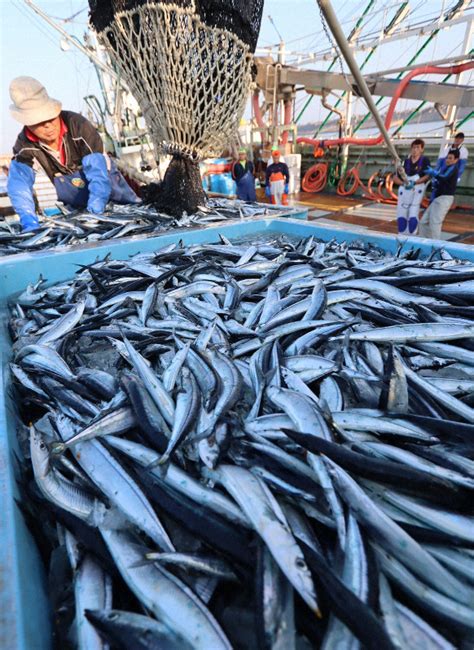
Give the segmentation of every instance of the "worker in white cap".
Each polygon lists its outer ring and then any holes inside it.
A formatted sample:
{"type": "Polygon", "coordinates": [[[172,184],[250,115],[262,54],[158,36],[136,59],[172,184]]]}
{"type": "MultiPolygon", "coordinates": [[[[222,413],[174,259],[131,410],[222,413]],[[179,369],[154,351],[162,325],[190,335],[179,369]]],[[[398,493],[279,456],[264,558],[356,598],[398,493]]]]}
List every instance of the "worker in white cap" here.
{"type": "Polygon", "coordinates": [[[288,205],[289,181],[289,170],[287,164],[281,161],[279,147],[273,147],[271,152],[272,158],[272,163],[268,165],[266,171],[265,190],[266,196],[270,198],[272,204],[284,205],[288,205]]]}
{"type": "Polygon", "coordinates": [[[240,148],[238,156],[239,156],[238,161],[233,162],[232,171],[232,177],[236,183],[237,189],[237,198],[244,201],[256,201],[256,197],[254,171],[253,163],[247,159],[247,152],[245,148],[240,148]]]}
{"type": "Polygon", "coordinates": [[[9,109],[14,119],[24,125],[13,148],[13,156],[8,179],[8,193],[13,206],[20,218],[23,232],[39,229],[39,221],[36,212],[33,191],[36,169],[43,168],[55,187],[60,201],[74,208],[86,208],[90,213],[99,214],[103,212],[109,200],[122,204],[139,202],[138,198],[108,156],[104,155],[104,147],[98,131],[90,122],[79,114],[62,110],[61,102],[50,97],[42,84],[34,78],[22,76],[14,79],[10,85],[10,95],[13,103],[9,109]]]}

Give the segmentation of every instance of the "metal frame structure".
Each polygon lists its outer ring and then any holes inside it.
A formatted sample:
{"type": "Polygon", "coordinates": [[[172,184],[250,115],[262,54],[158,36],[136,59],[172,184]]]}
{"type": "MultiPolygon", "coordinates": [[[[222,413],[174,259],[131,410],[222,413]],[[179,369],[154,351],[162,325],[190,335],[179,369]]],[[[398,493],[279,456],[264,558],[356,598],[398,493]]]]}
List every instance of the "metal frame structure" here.
{"type": "MultiPolygon", "coordinates": [[[[369,74],[364,79],[372,96],[379,96],[373,108],[380,105],[384,97],[392,97],[396,92],[400,80],[408,70],[422,66],[473,60],[473,51],[469,47],[474,19],[474,13],[465,11],[469,4],[469,0],[459,0],[453,7],[442,13],[438,20],[414,27],[404,28],[400,26],[409,14],[407,2],[401,2],[379,39],[371,41],[369,46],[362,44],[363,38],[360,33],[364,18],[374,5],[370,0],[347,38],[351,57],[355,51],[370,49],[361,66],[361,70],[379,46],[389,41],[416,35],[427,35],[420,47],[404,67],[369,74]],[[440,31],[453,25],[466,23],[466,33],[461,53],[454,57],[424,64],[414,64],[422,53],[440,31]],[[385,78],[393,73],[398,73],[395,78],[385,78]]],[[[360,87],[353,75],[331,72],[338,59],[334,47],[330,51],[332,60],[326,72],[285,65],[279,59],[279,64],[275,64],[270,56],[256,58],[257,72],[256,87],[264,93],[265,105],[273,116],[277,115],[281,102],[295,99],[297,91],[303,90],[310,95],[293,124],[280,126],[272,119],[272,125],[268,127],[267,140],[274,141],[285,131],[295,131],[296,125],[315,95],[326,97],[330,91],[343,91],[342,96],[331,106],[326,106],[330,112],[314,134],[315,139],[344,98],[346,107],[344,119],[340,122],[344,129],[344,136],[354,135],[371,115],[370,111],[352,128],[351,121],[354,96],[361,95],[360,87]],[[271,77],[272,83],[270,89],[267,82],[271,77]]],[[[457,77],[454,83],[447,83],[452,75],[448,75],[439,82],[413,80],[405,89],[403,98],[421,102],[396,131],[397,134],[404,125],[413,119],[427,102],[447,107],[446,114],[447,121],[443,145],[451,137],[454,130],[473,116],[472,112],[456,125],[457,108],[474,106],[474,89],[470,86],[461,84],[462,76],[457,77]]],[[[342,152],[343,158],[348,156],[348,146],[344,145],[342,152]]],[[[294,53],[286,51],[287,57],[294,53]]]]}
{"type": "MultiPolygon", "coordinates": [[[[385,43],[407,38],[426,35],[430,37],[436,35],[440,30],[454,26],[474,18],[474,12],[468,11],[471,0],[459,0],[456,4],[437,19],[410,26],[402,26],[400,20],[397,25],[398,29],[387,35],[381,34],[377,36],[372,34],[360,36],[357,34],[350,40],[353,51],[366,51],[385,43]]],[[[290,50],[286,52],[288,59],[293,58],[297,59],[297,65],[302,66],[313,64],[317,61],[326,61],[335,57],[334,48],[330,48],[317,52],[309,53],[290,50]]],[[[275,46],[256,49],[256,55],[273,56],[275,46]]]]}
{"type": "MultiPolygon", "coordinates": [[[[281,94],[287,93],[289,87],[303,86],[308,93],[321,94],[323,89],[351,91],[360,96],[361,83],[353,75],[349,75],[313,70],[303,70],[287,67],[282,67],[279,75],[280,89],[281,94]]],[[[420,100],[448,105],[454,104],[461,107],[474,107],[474,87],[452,84],[441,84],[430,81],[414,81],[409,83],[403,95],[406,99],[420,100]]],[[[387,79],[374,74],[362,78],[371,94],[376,96],[393,97],[399,84],[397,79],[387,79]]],[[[467,61],[474,59],[472,55],[467,54],[463,59],[467,61]]]]}
{"type": "MultiPolygon", "coordinates": [[[[350,136],[356,133],[371,116],[370,111],[354,125],[351,124],[353,102],[359,91],[352,76],[332,71],[339,58],[334,47],[326,51],[298,60],[298,67],[284,65],[270,73],[272,56],[256,57],[257,72],[256,85],[264,93],[265,105],[273,116],[279,113],[276,104],[289,99],[294,100],[298,91],[304,90],[310,95],[291,125],[280,126],[272,121],[267,138],[275,142],[283,131],[293,131],[315,95],[325,95],[330,91],[342,91],[342,95],[331,108],[337,108],[341,101],[345,99],[344,136],[350,136]],[[300,67],[318,59],[323,60],[332,59],[326,72],[300,67]],[[272,82],[270,90],[266,82],[271,76],[272,82]],[[266,73],[260,72],[263,65],[266,73]]],[[[379,46],[392,41],[415,36],[425,36],[421,44],[406,66],[365,76],[365,80],[372,95],[379,96],[374,106],[379,107],[384,98],[393,96],[400,80],[406,71],[410,70],[436,36],[443,30],[457,24],[466,23],[466,32],[471,29],[474,18],[474,13],[469,10],[470,0],[459,0],[436,19],[406,27],[402,24],[410,14],[408,3],[402,0],[379,37],[375,39],[370,35],[361,35],[364,19],[373,9],[374,2],[370,0],[347,37],[351,52],[368,51],[361,65],[362,70],[379,46]],[[385,77],[396,73],[397,77],[390,79],[385,77]]],[[[409,84],[404,93],[404,98],[420,101],[420,105],[409,115],[404,124],[412,120],[427,102],[442,106],[472,107],[474,103],[474,93],[471,87],[459,84],[463,77],[456,79],[456,83],[447,83],[449,76],[435,83],[417,80],[409,84]]],[[[467,35],[460,55],[425,64],[416,64],[415,67],[470,60],[473,54],[466,45],[468,39],[467,35]]],[[[457,124],[455,118],[457,110],[447,108],[449,129],[445,128],[448,140],[453,130],[472,117],[472,113],[457,124]]],[[[331,110],[313,135],[315,139],[335,112],[331,110]]],[[[285,50],[286,62],[300,53],[285,50]]],[[[347,145],[341,153],[347,156],[347,145]]],[[[280,55],[282,47],[281,42],[277,47],[280,55]]],[[[268,49],[258,50],[269,53],[268,49]]]]}

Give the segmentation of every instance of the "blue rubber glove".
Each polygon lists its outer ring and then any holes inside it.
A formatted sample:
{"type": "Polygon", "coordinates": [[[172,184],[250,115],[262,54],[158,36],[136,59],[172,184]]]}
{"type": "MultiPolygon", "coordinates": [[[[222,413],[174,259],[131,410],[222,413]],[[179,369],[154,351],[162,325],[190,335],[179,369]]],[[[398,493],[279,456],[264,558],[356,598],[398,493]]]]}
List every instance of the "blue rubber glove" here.
{"type": "Polygon", "coordinates": [[[22,214],[20,216],[22,232],[25,233],[34,231],[39,229],[40,225],[38,219],[36,215],[28,214],[22,214]]]}
{"type": "Polygon", "coordinates": [[[98,215],[102,215],[105,211],[106,207],[106,203],[100,198],[90,195],[87,207],[87,211],[92,214],[98,215]]]}
{"type": "Polygon", "coordinates": [[[410,180],[412,181],[408,181],[405,185],[405,187],[408,191],[409,190],[413,189],[415,185],[414,181],[410,180]]]}
{"type": "Polygon", "coordinates": [[[87,206],[87,210],[93,214],[102,214],[110,197],[112,189],[105,157],[102,153],[94,153],[86,156],[82,159],[83,171],[88,181],[89,197],[87,206]]]}
{"type": "Polygon", "coordinates": [[[29,165],[13,160],[10,165],[10,167],[7,184],[7,190],[13,207],[15,211],[19,216],[23,232],[28,232],[39,228],[39,224],[38,219],[35,213],[35,205],[33,195],[33,187],[35,180],[35,172],[29,165]]]}
{"type": "Polygon", "coordinates": [[[266,186],[265,189],[265,193],[268,198],[272,197],[271,196],[270,186],[266,186]]]}
{"type": "Polygon", "coordinates": [[[284,188],[284,192],[285,194],[289,194],[289,185],[290,184],[286,183],[284,188]]]}
{"type": "Polygon", "coordinates": [[[437,176],[438,174],[437,170],[432,168],[433,167],[429,167],[425,170],[425,174],[433,178],[437,176]]]}

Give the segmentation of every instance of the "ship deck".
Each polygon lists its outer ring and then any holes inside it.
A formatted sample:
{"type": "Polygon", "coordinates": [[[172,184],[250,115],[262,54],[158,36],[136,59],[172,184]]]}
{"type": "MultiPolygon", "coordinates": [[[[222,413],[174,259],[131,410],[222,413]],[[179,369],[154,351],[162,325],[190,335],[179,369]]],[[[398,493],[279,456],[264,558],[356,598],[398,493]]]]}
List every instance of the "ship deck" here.
{"type": "MultiPolygon", "coordinates": [[[[333,227],[339,229],[348,229],[366,232],[397,233],[396,206],[376,203],[372,201],[361,198],[342,197],[337,195],[324,193],[312,194],[301,192],[291,197],[290,204],[296,206],[303,206],[308,209],[308,220],[316,220],[322,225],[333,227]]],[[[442,236],[444,240],[455,241],[460,243],[474,245],[474,208],[469,209],[456,209],[449,212],[444,222],[442,236]]]]}

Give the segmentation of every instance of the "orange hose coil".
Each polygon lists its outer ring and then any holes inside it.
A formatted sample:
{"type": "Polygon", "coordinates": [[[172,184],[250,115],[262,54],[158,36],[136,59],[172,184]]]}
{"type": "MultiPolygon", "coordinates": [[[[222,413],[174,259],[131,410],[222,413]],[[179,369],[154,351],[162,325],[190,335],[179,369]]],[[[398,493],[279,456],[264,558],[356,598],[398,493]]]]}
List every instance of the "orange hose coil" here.
{"type": "Polygon", "coordinates": [[[318,163],[309,168],[302,181],[302,187],[303,191],[311,193],[316,193],[323,190],[327,181],[328,165],[325,163],[318,163]]]}
{"type": "MultiPolygon", "coordinates": [[[[445,67],[425,66],[412,70],[400,83],[391,101],[385,120],[385,127],[389,130],[397,102],[412,78],[425,74],[458,74],[464,71],[474,68],[474,61],[463,64],[445,67]]],[[[353,144],[367,146],[377,146],[383,142],[382,134],[373,138],[360,138],[348,137],[322,141],[304,137],[298,138],[296,143],[303,144],[308,144],[316,148],[323,146],[329,147],[347,144],[353,144]]],[[[303,179],[302,186],[303,190],[309,192],[319,192],[324,188],[327,180],[327,165],[320,163],[310,168],[303,179]]],[[[370,177],[367,188],[359,181],[359,186],[368,193],[368,197],[378,202],[391,203],[395,202],[394,194],[389,192],[391,198],[383,197],[379,188],[377,193],[372,190],[372,185],[379,172],[370,177]]],[[[258,94],[255,101],[258,105],[258,94]]]]}
{"type": "Polygon", "coordinates": [[[350,196],[354,194],[361,184],[360,180],[359,171],[359,165],[349,170],[340,180],[337,186],[337,194],[341,196],[350,196]],[[349,179],[350,183],[346,189],[346,184],[349,179]]]}
{"type": "Polygon", "coordinates": [[[370,198],[375,201],[379,202],[381,201],[381,197],[372,189],[372,186],[374,182],[379,175],[378,171],[372,174],[369,179],[367,185],[367,189],[369,197],[370,198]]]}

